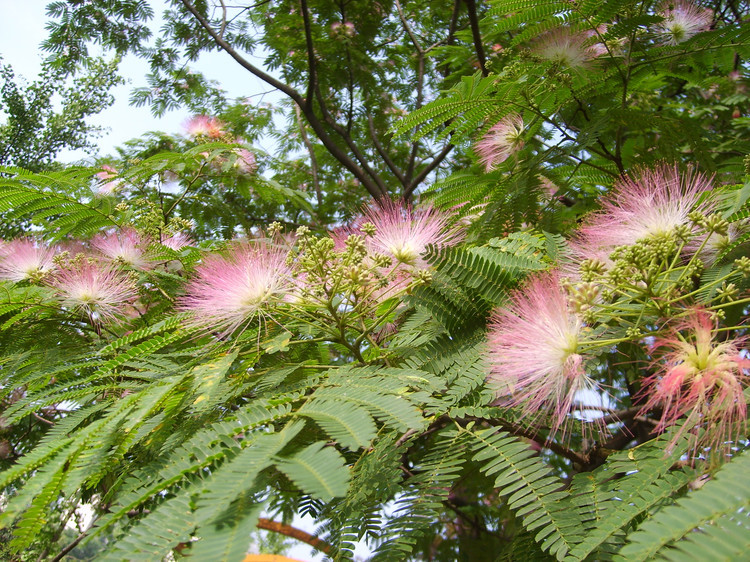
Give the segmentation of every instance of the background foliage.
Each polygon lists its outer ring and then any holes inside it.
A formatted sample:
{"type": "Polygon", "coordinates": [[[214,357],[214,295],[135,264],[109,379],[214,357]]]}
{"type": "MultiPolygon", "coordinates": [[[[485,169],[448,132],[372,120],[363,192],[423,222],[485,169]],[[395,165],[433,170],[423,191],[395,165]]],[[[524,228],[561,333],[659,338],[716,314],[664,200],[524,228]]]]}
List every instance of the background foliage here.
{"type": "Polygon", "coordinates": [[[51,2],[43,80],[23,88],[3,65],[0,202],[5,267],[10,239],[31,238],[38,247],[57,246],[59,268],[80,251],[91,256],[101,237],[138,232],[146,266],[119,260],[113,265],[137,287],[136,303],[114,324],[60,301],[59,292],[46,275],[0,281],[0,461],[2,556],[12,560],[58,560],[94,547],[100,560],[242,559],[256,527],[291,532],[295,515],[311,516],[317,527],[307,543],[333,560],[351,559],[355,543],[366,540],[376,560],[736,560],[747,550],[749,493],[742,479],[749,463],[744,418],[737,439],[698,451],[686,417],[659,435],[655,430],[661,411],[642,412],[641,384],[659,368],[647,342],[668,334],[672,319],[697,304],[717,312],[721,338],[738,343],[746,356],[747,274],[736,259],[747,256],[749,96],[747,2],[701,2],[710,13],[709,25],[679,39],[666,28],[668,4],[637,1],[364,1],[169,2],[157,37],[150,38],[154,6],[143,0],[51,2]],[[665,165],[684,173],[691,168],[712,176],[714,210],[732,237],[700,270],[672,255],[657,264],[655,287],[677,303],[667,312],[629,286],[587,320],[593,357],[587,368],[612,396],[599,407],[568,412],[568,434],[556,433],[547,411],[533,417],[489,379],[487,327],[527,279],[563,264],[583,226],[621,178],[665,165]],[[236,237],[260,246],[286,246],[308,293],[249,313],[240,329],[226,333],[193,320],[182,299],[211,256],[232,254],[236,237]],[[117,65],[87,58],[97,42],[117,56],[130,52],[150,61],[149,88],[135,91],[131,100],[161,113],[177,106],[217,119],[216,131],[145,135],[89,167],[56,165],[57,150],[89,145],[86,118],[108,104],[117,65]],[[428,243],[417,261],[398,263],[384,276],[371,243],[360,215],[384,213],[391,198],[429,205],[465,238],[460,244],[428,243]],[[219,50],[287,96],[277,108],[232,99],[188,65],[209,50],[219,50]],[[480,161],[482,140],[497,123],[515,114],[524,122],[507,158],[485,167],[480,161]],[[70,528],[82,503],[95,514],[91,528],[70,528]],[[277,140],[277,155],[252,149],[263,134],[277,140]],[[73,81],[61,110],[53,109],[52,93],[73,81]],[[168,242],[181,233],[192,237],[179,247],[168,242]],[[561,29],[563,49],[548,48],[561,29]],[[592,416],[608,431],[591,433],[592,416]]]}

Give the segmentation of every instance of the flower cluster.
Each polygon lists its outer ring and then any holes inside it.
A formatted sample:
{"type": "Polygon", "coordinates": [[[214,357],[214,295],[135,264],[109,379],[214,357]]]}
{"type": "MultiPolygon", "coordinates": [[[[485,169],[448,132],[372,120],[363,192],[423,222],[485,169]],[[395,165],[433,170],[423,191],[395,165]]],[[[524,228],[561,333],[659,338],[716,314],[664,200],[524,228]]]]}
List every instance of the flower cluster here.
{"type": "Polygon", "coordinates": [[[18,283],[22,281],[38,281],[55,267],[54,261],[55,250],[39,244],[34,241],[26,239],[17,239],[4,244],[0,249],[0,280],[6,280],[18,283]]]}
{"type": "MultiPolygon", "coordinates": [[[[152,270],[157,265],[149,257],[149,238],[132,228],[100,233],[88,242],[68,242],[55,246],[48,246],[40,242],[29,239],[18,239],[0,244],[0,281],[38,285],[51,289],[51,300],[64,311],[83,316],[94,325],[110,324],[135,311],[133,307],[140,295],[136,279],[139,272],[152,270]]],[[[178,248],[191,242],[188,236],[183,234],[164,240],[165,245],[178,248]]]]}
{"type": "Polygon", "coordinates": [[[138,297],[137,289],[132,279],[116,267],[84,258],[79,258],[59,267],[47,281],[48,285],[54,289],[63,308],[85,314],[94,323],[111,322],[124,313],[125,308],[133,303],[138,297]]]}
{"type": "MultiPolygon", "coordinates": [[[[255,154],[245,147],[232,148],[228,154],[219,154],[206,152],[200,153],[203,158],[209,159],[208,163],[212,169],[221,172],[225,172],[230,169],[235,170],[238,174],[246,176],[254,174],[258,168],[255,154]]],[[[199,142],[214,141],[233,142],[239,144],[246,143],[242,138],[236,137],[227,129],[225,123],[218,118],[204,115],[197,115],[190,119],[186,125],[187,135],[199,142]]]]}
{"type": "Polygon", "coordinates": [[[598,35],[591,31],[585,32],[577,31],[567,27],[561,27],[550,31],[540,37],[536,42],[533,49],[534,53],[543,59],[574,70],[587,68],[594,59],[607,54],[607,49],[602,43],[597,41],[598,35]]]}
{"type": "Polygon", "coordinates": [[[219,119],[211,116],[203,115],[195,115],[186,123],[185,128],[188,135],[194,138],[206,138],[214,140],[220,139],[227,134],[226,125],[219,119]]]}
{"type": "Polygon", "coordinates": [[[137,269],[148,269],[153,265],[146,256],[146,250],[150,241],[135,229],[127,228],[119,231],[114,231],[97,235],[91,242],[92,247],[98,251],[104,260],[124,264],[137,269]]]}
{"type": "MultiPolygon", "coordinates": [[[[561,271],[533,277],[524,287],[512,294],[509,303],[494,313],[488,334],[491,371],[489,378],[506,403],[521,410],[525,417],[536,420],[549,419],[549,436],[569,434],[569,424],[576,420],[600,422],[602,417],[591,410],[593,400],[610,403],[594,380],[595,354],[610,350],[621,342],[644,346],[644,353],[652,355],[651,374],[643,377],[641,394],[634,399],[642,405],[640,416],[657,416],[655,432],[662,433],[684,419],[684,429],[690,427],[694,452],[705,446],[719,452],[740,436],[746,423],[745,390],[750,362],[743,337],[719,339],[713,325],[726,306],[738,301],[741,292],[732,280],[746,273],[746,261],[737,260],[725,275],[710,278],[698,292],[699,275],[722,255],[716,246],[746,228],[742,221],[729,223],[715,212],[719,202],[712,192],[712,178],[689,169],[683,172],[674,166],[661,165],[618,180],[599,210],[583,221],[570,244],[570,254],[561,271]],[[694,297],[703,293],[704,308],[696,307],[694,297]],[[682,318],[676,325],[670,318],[682,318]]],[[[673,446],[683,431],[679,429],[671,442],[673,446]]]]}
{"type": "Polygon", "coordinates": [[[427,265],[422,256],[429,245],[450,246],[461,241],[462,231],[449,228],[449,216],[429,206],[415,209],[410,206],[403,207],[391,202],[384,202],[381,207],[368,209],[364,215],[364,220],[372,224],[376,235],[367,237],[366,245],[371,252],[384,254],[403,264],[424,269],[427,265]]]}
{"type": "Polygon", "coordinates": [[[94,195],[97,197],[103,197],[112,195],[119,191],[122,187],[122,181],[116,180],[119,172],[111,166],[105,164],[101,166],[101,171],[94,174],[96,181],[94,190],[94,195]]]}
{"type": "Polygon", "coordinates": [[[479,157],[479,161],[488,172],[494,169],[523,147],[522,135],[524,130],[524,124],[521,116],[514,113],[506,116],[490,128],[481,140],[477,142],[474,148],[479,157]]]}
{"type": "Polygon", "coordinates": [[[247,322],[261,315],[275,304],[289,300],[294,290],[294,284],[291,268],[287,262],[287,253],[284,249],[263,244],[236,244],[223,255],[212,255],[196,268],[195,277],[188,283],[185,295],[179,300],[178,309],[192,313],[192,325],[216,331],[226,336],[247,322]]]}
{"type": "Polygon", "coordinates": [[[686,41],[698,33],[708,30],[711,25],[713,17],[713,11],[695,5],[688,0],[665,0],[657,10],[657,14],[663,18],[662,22],[657,26],[657,33],[662,42],[673,45],[686,41]]]}
{"type": "Polygon", "coordinates": [[[491,321],[489,335],[491,370],[490,379],[500,390],[510,393],[509,405],[522,408],[527,416],[538,418],[551,410],[551,434],[562,428],[565,434],[568,417],[581,405],[576,403],[584,391],[597,390],[597,383],[585,373],[584,358],[579,352],[579,343],[584,325],[581,318],[573,309],[557,272],[551,272],[532,277],[523,289],[512,293],[509,304],[495,312],[491,321]]]}
{"type": "Polygon", "coordinates": [[[650,352],[657,357],[652,366],[655,372],[643,381],[645,403],[641,412],[643,416],[651,411],[662,411],[656,430],[662,433],[681,419],[685,420],[680,430],[675,433],[669,446],[674,446],[685,429],[705,433],[701,438],[693,440],[694,448],[709,447],[713,450],[721,449],[727,444],[744,436],[743,428],[746,417],[746,405],[743,393],[748,381],[749,359],[739,353],[747,338],[724,341],[718,339],[710,313],[701,309],[694,309],[664,335],[655,340],[650,352]]]}
{"type": "Polygon", "coordinates": [[[196,269],[194,278],[187,283],[185,295],[178,301],[178,309],[191,314],[190,325],[224,337],[265,318],[276,318],[287,313],[315,318],[323,314],[334,338],[341,338],[355,318],[371,323],[369,333],[379,329],[384,318],[375,320],[377,305],[389,298],[401,295],[414,285],[426,281],[430,276],[423,255],[429,245],[452,245],[461,239],[460,233],[450,229],[447,216],[430,207],[419,209],[385,201],[380,207],[367,210],[357,221],[326,236],[316,237],[305,227],[300,227],[294,239],[284,239],[279,225],[273,225],[269,232],[271,239],[233,244],[224,253],[207,257],[196,269]]]}

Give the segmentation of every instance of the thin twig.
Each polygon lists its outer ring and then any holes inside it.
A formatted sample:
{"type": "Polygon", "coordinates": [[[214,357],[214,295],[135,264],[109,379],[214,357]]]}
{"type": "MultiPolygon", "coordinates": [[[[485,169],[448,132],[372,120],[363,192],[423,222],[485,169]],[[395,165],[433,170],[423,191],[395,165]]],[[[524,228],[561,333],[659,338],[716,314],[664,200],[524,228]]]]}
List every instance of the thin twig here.
{"type": "Polygon", "coordinates": [[[306,543],[325,554],[330,554],[334,551],[332,545],[323,540],[318,538],[313,535],[295,527],[265,518],[259,518],[257,525],[258,528],[279,533],[306,543]]]}

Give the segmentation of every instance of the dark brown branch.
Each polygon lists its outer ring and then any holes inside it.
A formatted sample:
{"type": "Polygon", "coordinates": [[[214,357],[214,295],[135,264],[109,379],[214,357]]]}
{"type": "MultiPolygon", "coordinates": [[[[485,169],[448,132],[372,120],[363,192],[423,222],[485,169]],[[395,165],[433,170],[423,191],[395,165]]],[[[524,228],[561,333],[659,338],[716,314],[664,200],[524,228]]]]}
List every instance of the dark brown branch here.
{"type": "Polygon", "coordinates": [[[447,42],[448,45],[452,45],[455,37],[455,33],[457,29],[458,23],[458,19],[460,10],[460,6],[461,0],[455,0],[454,7],[450,24],[447,42]]]}
{"type": "Polygon", "coordinates": [[[301,106],[304,101],[298,92],[288,85],[280,81],[251,64],[232,47],[213,29],[209,23],[191,3],[187,0],[180,0],[183,5],[198,21],[207,33],[211,36],[215,43],[223,49],[237,62],[244,68],[260,79],[278,89],[291,98],[301,106]]]}
{"type": "Polygon", "coordinates": [[[403,12],[403,10],[399,0],[395,0],[395,3],[402,25],[409,36],[415,48],[420,55],[424,52],[416,37],[408,23],[403,12]]]}
{"type": "Polygon", "coordinates": [[[406,201],[410,198],[415,190],[427,176],[430,173],[443,161],[454,147],[455,146],[449,143],[442,150],[438,155],[433,158],[431,162],[416,175],[410,182],[409,186],[405,189],[403,197],[406,201]]]}
{"type": "Polygon", "coordinates": [[[388,191],[382,179],[370,166],[366,158],[351,138],[344,127],[337,123],[333,117],[326,110],[325,117],[325,121],[344,141],[363,169],[377,188],[379,195],[374,195],[378,201],[383,197],[387,197],[388,191]]]}
{"type": "Polygon", "coordinates": [[[86,533],[84,532],[79,535],[72,541],[61,550],[55,557],[50,560],[50,562],[59,562],[67,554],[77,546],[85,537],[86,533]]]}
{"type": "Polygon", "coordinates": [[[259,518],[257,525],[258,528],[279,533],[306,543],[325,554],[331,554],[334,548],[329,543],[310,534],[302,530],[283,523],[264,518],[259,518]]]}
{"type": "Polygon", "coordinates": [[[587,458],[553,441],[545,440],[540,440],[536,431],[530,429],[524,428],[519,425],[499,419],[491,419],[468,417],[463,419],[479,422],[484,422],[501,428],[517,436],[532,440],[538,443],[543,447],[572,461],[579,466],[584,466],[587,462],[587,458]]]}
{"type": "Polygon", "coordinates": [[[322,206],[323,199],[318,174],[318,168],[317,159],[314,152],[314,147],[308,136],[301,118],[301,110],[299,106],[295,106],[295,114],[299,130],[304,144],[308,152],[311,163],[311,172],[313,185],[316,195],[317,202],[319,206],[322,206]]]}
{"type": "Polygon", "coordinates": [[[488,76],[488,72],[486,66],[486,61],[476,10],[476,5],[474,0],[464,0],[467,6],[474,45],[481,71],[483,76],[488,76]]]}
{"type": "Polygon", "coordinates": [[[323,124],[313,112],[312,107],[308,107],[306,101],[295,89],[257,68],[243,57],[214,30],[210,24],[188,0],[180,0],[183,5],[196,19],[217,45],[227,52],[236,62],[255,76],[287,95],[301,108],[303,113],[320,140],[332,156],[357,177],[365,188],[375,199],[379,200],[386,194],[387,190],[378,184],[382,182],[373,181],[369,175],[373,170],[366,172],[359,165],[346,155],[327,133],[323,124]]]}
{"type": "Polygon", "coordinates": [[[47,419],[41,416],[34,412],[32,412],[32,416],[36,418],[36,419],[49,425],[54,425],[55,422],[47,419]]]}
{"type": "Polygon", "coordinates": [[[309,12],[306,0],[300,0],[300,6],[303,19],[303,24],[305,32],[306,46],[308,57],[308,62],[309,76],[306,97],[306,103],[308,108],[312,111],[312,102],[314,93],[317,88],[317,67],[315,59],[315,55],[311,29],[309,12]]]}
{"type": "Polygon", "coordinates": [[[223,38],[227,25],[227,8],[223,0],[219,0],[222,8],[222,21],[220,29],[218,35],[223,38]]]}
{"type": "Polygon", "coordinates": [[[381,144],[377,135],[371,113],[368,112],[367,116],[370,133],[374,146],[388,167],[406,189],[407,186],[407,181],[402,172],[389,156],[387,152],[381,144]]]}

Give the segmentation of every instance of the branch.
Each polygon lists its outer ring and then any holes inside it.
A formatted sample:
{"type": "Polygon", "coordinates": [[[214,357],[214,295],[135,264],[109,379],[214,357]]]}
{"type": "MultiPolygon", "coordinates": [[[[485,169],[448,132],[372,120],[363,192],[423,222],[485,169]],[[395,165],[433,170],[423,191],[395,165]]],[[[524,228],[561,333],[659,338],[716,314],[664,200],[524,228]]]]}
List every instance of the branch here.
{"type": "Polygon", "coordinates": [[[213,29],[209,23],[188,0],[180,0],[184,7],[193,15],[208,34],[212,37],[216,44],[226,51],[230,56],[244,68],[260,79],[278,89],[294,100],[298,105],[302,105],[304,101],[299,93],[293,88],[261,70],[253,65],[243,57],[213,29]]]}
{"type": "Polygon", "coordinates": [[[377,132],[375,130],[372,114],[368,112],[367,116],[370,133],[374,146],[388,167],[406,189],[408,183],[401,170],[396,165],[390,157],[387,152],[381,144],[377,136],[377,132]]]}
{"type": "Polygon", "coordinates": [[[222,8],[222,21],[220,29],[218,35],[223,38],[227,25],[227,9],[224,0],[219,0],[222,8]]]}
{"type": "Polygon", "coordinates": [[[317,88],[317,67],[315,59],[315,55],[308,8],[306,0],[300,0],[300,7],[303,19],[303,23],[305,32],[306,46],[308,57],[309,78],[306,96],[306,103],[310,109],[312,106],[313,95],[317,88]]]}
{"type": "Polygon", "coordinates": [[[430,173],[443,161],[454,147],[455,146],[449,143],[443,149],[435,158],[412,179],[409,185],[405,190],[404,195],[404,199],[410,198],[415,190],[427,176],[430,173]]]}
{"type": "Polygon", "coordinates": [[[63,557],[76,547],[86,536],[86,531],[77,536],[74,540],[61,550],[50,562],[57,562],[61,561],[63,557]]]}
{"type": "Polygon", "coordinates": [[[309,139],[301,118],[301,110],[299,106],[295,106],[295,113],[298,125],[303,142],[308,151],[311,162],[311,170],[313,186],[315,191],[317,200],[319,207],[322,207],[322,194],[319,181],[317,159],[314,152],[314,147],[309,139]]]}
{"type": "MultiPolygon", "coordinates": [[[[382,189],[378,182],[372,180],[368,175],[371,171],[366,172],[351,159],[344,152],[327,133],[324,127],[304,98],[293,88],[256,67],[243,57],[214,30],[210,24],[188,0],[179,0],[183,5],[196,19],[204,29],[213,39],[217,45],[223,49],[239,64],[254,75],[287,95],[301,108],[303,113],[318,137],[332,156],[357,177],[365,188],[376,200],[380,200],[387,192],[384,187],[382,189]]],[[[347,144],[351,142],[349,138],[347,144]]]]}
{"type": "Polygon", "coordinates": [[[409,36],[415,48],[420,55],[424,52],[416,37],[408,23],[404,15],[402,7],[400,1],[396,0],[395,3],[402,25],[409,36]]]}
{"type": "Polygon", "coordinates": [[[520,426],[520,425],[498,419],[488,419],[476,417],[468,417],[464,419],[480,422],[484,422],[494,426],[498,426],[514,435],[526,438],[534,441],[538,443],[543,447],[568,459],[581,466],[587,463],[587,458],[553,441],[545,440],[539,440],[537,432],[520,426]]]}
{"type": "Polygon", "coordinates": [[[468,10],[468,12],[474,45],[480,67],[483,77],[489,76],[486,67],[486,60],[483,47],[482,40],[477,17],[475,0],[465,0],[468,10]]]}
{"type": "Polygon", "coordinates": [[[310,534],[302,530],[283,523],[264,518],[259,518],[257,525],[258,528],[279,533],[306,543],[325,554],[331,554],[334,548],[329,543],[310,534]]]}

